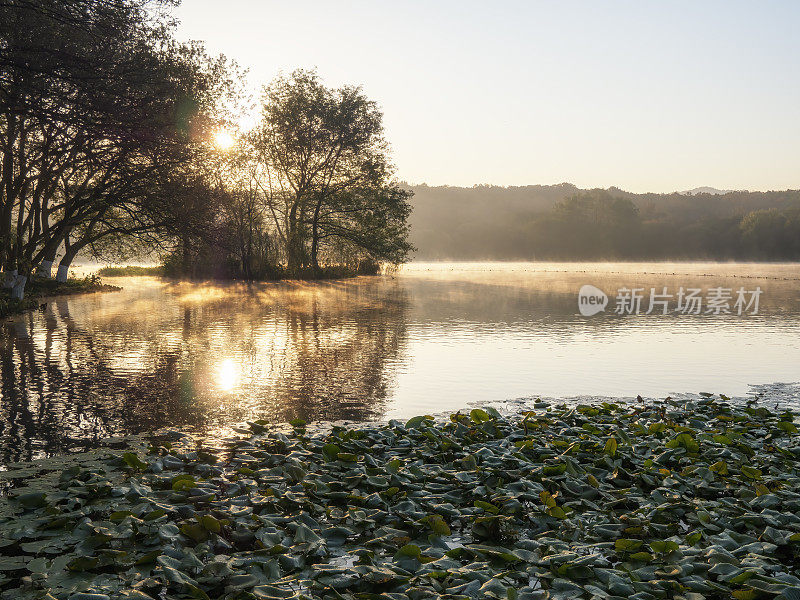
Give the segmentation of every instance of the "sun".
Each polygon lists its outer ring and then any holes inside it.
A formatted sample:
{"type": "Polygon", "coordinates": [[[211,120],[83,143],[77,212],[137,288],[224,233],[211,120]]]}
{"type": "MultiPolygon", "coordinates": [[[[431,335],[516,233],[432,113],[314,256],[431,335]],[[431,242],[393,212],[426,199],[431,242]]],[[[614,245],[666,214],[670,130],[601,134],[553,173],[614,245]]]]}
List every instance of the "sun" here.
{"type": "Polygon", "coordinates": [[[214,133],[214,143],[219,149],[223,150],[227,150],[231,148],[236,142],[235,138],[231,132],[225,129],[221,129],[214,133]]]}

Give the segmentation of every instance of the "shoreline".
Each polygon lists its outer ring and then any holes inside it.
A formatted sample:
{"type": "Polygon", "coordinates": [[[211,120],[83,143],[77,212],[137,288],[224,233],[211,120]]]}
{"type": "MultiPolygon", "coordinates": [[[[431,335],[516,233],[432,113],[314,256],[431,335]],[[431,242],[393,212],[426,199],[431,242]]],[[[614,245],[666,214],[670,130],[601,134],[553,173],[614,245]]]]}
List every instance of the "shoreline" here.
{"type": "Polygon", "coordinates": [[[0,320],[43,307],[40,301],[52,298],[92,293],[122,291],[121,287],[105,284],[97,277],[88,276],[80,279],[74,278],[69,279],[65,282],[59,282],[53,279],[34,278],[27,288],[27,293],[22,301],[11,300],[4,289],[0,291],[0,320]]]}
{"type": "Polygon", "coordinates": [[[47,592],[59,600],[77,592],[144,599],[177,593],[212,598],[234,592],[257,598],[288,598],[300,593],[317,599],[362,592],[532,599],[629,596],[686,598],[761,597],[795,598],[800,589],[795,560],[800,553],[800,509],[800,438],[791,411],[775,412],[754,404],[737,405],[709,395],[700,398],[629,404],[604,403],[561,408],[542,401],[534,411],[504,415],[489,407],[436,420],[429,416],[320,430],[299,420],[278,427],[257,421],[209,449],[190,438],[161,439],[152,445],[136,436],[116,440],[117,447],[10,467],[0,473],[0,481],[18,480],[8,497],[0,498],[0,589],[2,598],[32,598],[47,592]]]}

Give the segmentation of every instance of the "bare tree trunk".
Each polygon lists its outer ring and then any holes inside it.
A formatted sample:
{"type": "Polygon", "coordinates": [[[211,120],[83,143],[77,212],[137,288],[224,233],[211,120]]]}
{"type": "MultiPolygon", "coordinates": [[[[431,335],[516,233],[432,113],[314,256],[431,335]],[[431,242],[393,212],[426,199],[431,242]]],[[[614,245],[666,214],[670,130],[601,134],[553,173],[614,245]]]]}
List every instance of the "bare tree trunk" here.
{"type": "Polygon", "coordinates": [[[13,150],[16,137],[16,118],[12,112],[7,116],[6,129],[7,137],[3,140],[2,181],[0,185],[0,259],[2,268],[7,274],[13,267],[11,242],[12,236],[12,218],[16,197],[14,186],[14,171],[13,150]]]}
{"type": "Polygon", "coordinates": [[[45,258],[41,262],[37,268],[36,275],[43,278],[48,279],[52,278],[52,268],[54,260],[50,260],[45,258]]]}
{"type": "Polygon", "coordinates": [[[41,261],[36,271],[37,276],[48,279],[52,278],[52,267],[56,257],[58,249],[61,244],[60,240],[56,243],[53,241],[49,242],[48,246],[44,249],[41,261]]]}
{"type": "Polygon", "coordinates": [[[24,292],[28,277],[24,275],[17,275],[13,286],[11,289],[11,298],[19,300],[23,300],[24,296],[24,292]]]}
{"type": "Polygon", "coordinates": [[[4,273],[3,286],[4,289],[9,289],[13,288],[16,281],[18,275],[18,271],[15,269],[4,273]]]}
{"type": "Polygon", "coordinates": [[[70,249],[65,252],[64,256],[60,260],[56,278],[57,282],[66,282],[68,278],[68,274],[71,263],[77,255],[80,248],[73,245],[70,249]]]}
{"type": "Polygon", "coordinates": [[[300,233],[296,227],[292,227],[287,233],[287,263],[289,271],[293,275],[297,275],[301,272],[303,264],[303,242],[300,233]]]}
{"type": "Polygon", "coordinates": [[[315,213],[312,229],[312,239],[311,256],[312,266],[314,270],[315,274],[319,275],[320,271],[321,271],[318,260],[318,252],[319,242],[318,225],[317,216],[315,213]]]}
{"type": "Polygon", "coordinates": [[[315,205],[312,221],[312,241],[311,254],[312,266],[316,274],[319,275],[321,271],[318,260],[319,240],[319,222],[322,205],[322,194],[320,194],[315,205]]]}

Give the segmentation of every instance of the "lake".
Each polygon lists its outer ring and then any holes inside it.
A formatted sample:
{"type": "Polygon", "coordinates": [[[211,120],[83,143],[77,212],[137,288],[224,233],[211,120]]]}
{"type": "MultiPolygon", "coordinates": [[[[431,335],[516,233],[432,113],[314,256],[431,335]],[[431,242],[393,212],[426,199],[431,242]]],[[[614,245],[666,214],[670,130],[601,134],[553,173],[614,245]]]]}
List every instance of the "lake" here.
{"type": "Polygon", "coordinates": [[[220,284],[172,282],[155,278],[106,278],[106,282],[125,287],[123,291],[52,299],[40,310],[0,323],[0,460],[30,459],[78,448],[102,438],[170,427],[215,436],[238,423],[252,419],[361,420],[400,418],[522,398],[551,397],[585,401],[603,397],[651,397],[702,392],[755,397],[800,408],[800,264],[630,263],[412,263],[394,275],[325,282],[231,283],[220,284]],[[578,292],[589,284],[608,294],[607,309],[590,317],[579,313],[578,292]],[[676,310],[680,288],[705,301],[698,315],[676,310]],[[623,289],[641,289],[641,314],[634,313],[623,289]],[[661,302],[647,315],[652,287],[661,302]],[[738,289],[748,302],[737,305],[738,289]],[[759,289],[757,311],[752,301],[759,289]]]}

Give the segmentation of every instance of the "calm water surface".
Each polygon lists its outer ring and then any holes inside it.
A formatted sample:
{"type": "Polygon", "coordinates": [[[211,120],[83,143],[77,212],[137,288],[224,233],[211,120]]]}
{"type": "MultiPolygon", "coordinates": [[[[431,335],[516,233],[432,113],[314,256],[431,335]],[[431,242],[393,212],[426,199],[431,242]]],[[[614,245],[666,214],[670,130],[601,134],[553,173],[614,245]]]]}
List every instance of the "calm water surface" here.
{"type": "Polygon", "coordinates": [[[738,396],[758,393],[800,407],[796,383],[800,378],[800,265],[627,263],[589,264],[528,263],[510,264],[411,264],[396,276],[318,283],[212,284],[178,283],[152,278],[107,279],[125,288],[121,292],[52,299],[45,309],[0,323],[0,462],[57,453],[103,437],[174,427],[215,435],[237,423],[254,418],[323,420],[390,418],[462,408],[471,404],[524,397],[625,396],[661,397],[672,393],[709,391],[738,396]],[[681,287],[762,289],[758,315],[618,315],[613,313],[616,291],[624,287],[663,290],[674,293],[681,287]],[[579,315],[577,293],[583,284],[593,284],[612,297],[606,311],[590,318],[579,315]]]}

